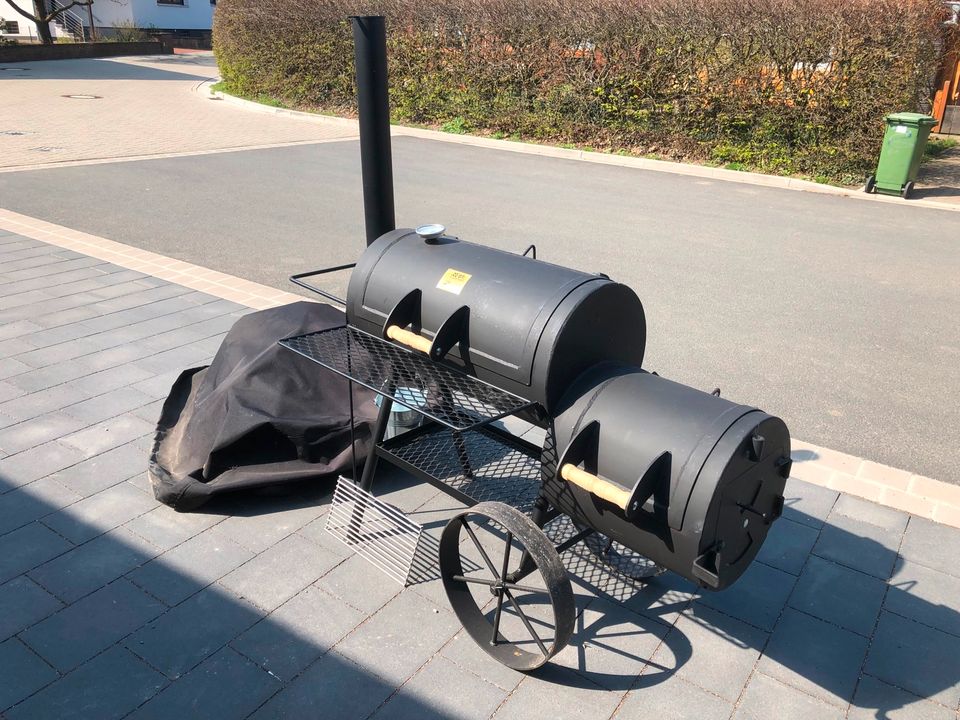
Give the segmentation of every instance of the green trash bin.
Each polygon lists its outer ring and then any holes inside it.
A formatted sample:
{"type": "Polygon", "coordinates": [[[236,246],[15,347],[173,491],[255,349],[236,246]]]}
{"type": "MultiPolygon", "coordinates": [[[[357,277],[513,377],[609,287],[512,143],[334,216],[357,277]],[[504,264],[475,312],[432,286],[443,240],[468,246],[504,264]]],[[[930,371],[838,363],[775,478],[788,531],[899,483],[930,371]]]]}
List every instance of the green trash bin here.
{"type": "Polygon", "coordinates": [[[908,198],[912,190],[931,128],[937,124],[937,120],[929,115],[903,112],[886,116],[886,129],[876,175],[868,177],[864,190],[869,193],[874,192],[908,198]]]}

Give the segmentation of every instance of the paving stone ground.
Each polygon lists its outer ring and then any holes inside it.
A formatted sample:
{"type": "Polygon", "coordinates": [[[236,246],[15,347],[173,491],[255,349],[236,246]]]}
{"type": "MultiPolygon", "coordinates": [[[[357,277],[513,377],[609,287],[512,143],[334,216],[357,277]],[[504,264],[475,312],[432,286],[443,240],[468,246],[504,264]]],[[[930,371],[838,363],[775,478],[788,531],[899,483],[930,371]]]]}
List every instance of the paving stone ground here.
{"type": "Polygon", "coordinates": [[[259,113],[239,113],[208,97],[208,93],[192,92],[198,85],[212,81],[219,74],[212,53],[199,54],[19,63],[5,67],[0,80],[0,149],[0,168],[43,166],[66,162],[199,152],[329,140],[357,136],[357,130],[347,125],[323,124],[292,116],[272,116],[267,123],[259,113]]]}
{"type": "MultiPolygon", "coordinates": [[[[499,666],[465,637],[434,578],[402,589],[324,532],[330,487],[302,487],[287,495],[245,495],[219,500],[194,513],[179,514],[155,501],[145,480],[145,463],[159,406],[180,369],[209,362],[226,330],[247,308],[24,237],[0,231],[0,714],[6,718],[460,718],[919,718],[958,719],[960,693],[960,531],[793,479],[788,485],[786,510],[756,562],[735,587],[720,594],[703,594],[670,572],[643,586],[609,576],[581,549],[564,554],[573,575],[579,615],[572,643],[549,667],[526,677],[499,666]]],[[[395,471],[384,475],[377,492],[436,534],[457,503],[395,471]]]]}

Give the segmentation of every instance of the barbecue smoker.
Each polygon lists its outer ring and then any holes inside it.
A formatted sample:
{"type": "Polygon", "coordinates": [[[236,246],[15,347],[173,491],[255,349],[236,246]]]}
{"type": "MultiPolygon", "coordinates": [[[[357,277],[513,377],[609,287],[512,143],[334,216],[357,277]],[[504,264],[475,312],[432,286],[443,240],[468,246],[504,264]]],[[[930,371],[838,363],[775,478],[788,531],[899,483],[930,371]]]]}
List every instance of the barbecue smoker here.
{"type": "MultiPolygon", "coordinates": [[[[560,554],[581,542],[614,572],[637,578],[668,569],[712,591],[730,586],[748,567],[783,508],[783,489],[790,470],[790,439],[785,423],[769,414],[671,381],[641,369],[646,340],[643,305],[633,291],[607,277],[556,266],[526,255],[509,253],[459,240],[438,226],[393,230],[392,189],[388,211],[369,212],[374,193],[366,197],[368,235],[377,236],[353,268],[345,301],[346,325],[284,340],[281,344],[380,394],[380,411],[359,482],[340,478],[327,529],[402,583],[407,581],[415,554],[426,547],[420,527],[371,494],[381,458],[432,484],[468,507],[448,521],[438,542],[439,570],[450,604],[472,638],[499,662],[522,671],[542,666],[567,643],[575,624],[574,596],[560,554]],[[424,416],[422,425],[384,440],[395,402],[424,416]],[[514,415],[544,430],[542,446],[509,433],[500,421],[514,415]]],[[[386,76],[382,18],[354,18],[359,83],[386,76]]],[[[373,113],[360,92],[360,117],[385,116],[385,89],[373,113]]],[[[364,160],[365,191],[372,187],[370,164],[364,160]]],[[[377,140],[389,159],[389,132],[377,140]]]]}

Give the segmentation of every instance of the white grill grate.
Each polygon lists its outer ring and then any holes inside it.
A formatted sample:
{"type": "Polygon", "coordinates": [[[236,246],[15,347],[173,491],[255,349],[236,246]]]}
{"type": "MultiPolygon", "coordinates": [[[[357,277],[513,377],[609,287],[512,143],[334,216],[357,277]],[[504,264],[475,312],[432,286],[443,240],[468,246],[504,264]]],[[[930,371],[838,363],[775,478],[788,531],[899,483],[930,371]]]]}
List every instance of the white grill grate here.
{"type": "Polygon", "coordinates": [[[371,494],[363,490],[351,480],[341,476],[338,481],[326,525],[327,531],[373,565],[390,577],[405,586],[410,583],[410,571],[423,535],[422,527],[408,518],[398,509],[379,500],[371,494]]]}

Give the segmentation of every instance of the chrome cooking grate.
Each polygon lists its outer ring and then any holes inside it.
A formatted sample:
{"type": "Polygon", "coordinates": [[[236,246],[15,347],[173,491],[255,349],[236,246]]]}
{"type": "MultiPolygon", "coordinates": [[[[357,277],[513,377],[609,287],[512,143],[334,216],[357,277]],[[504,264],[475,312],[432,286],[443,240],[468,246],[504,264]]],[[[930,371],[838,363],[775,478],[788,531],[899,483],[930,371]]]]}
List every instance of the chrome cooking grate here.
{"type": "Polygon", "coordinates": [[[396,461],[416,468],[477,502],[490,501],[505,502],[527,514],[531,512],[539,491],[541,472],[540,459],[531,449],[501,433],[485,428],[459,433],[440,428],[430,432],[408,433],[386,443],[380,451],[396,461]]]}
{"type": "Polygon", "coordinates": [[[430,360],[427,356],[404,348],[349,326],[339,327],[281,340],[280,344],[347,378],[395,400],[393,388],[413,388],[425,394],[426,404],[419,412],[451,429],[463,431],[518,412],[535,404],[477,379],[452,366],[430,360]]]}
{"type": "Polygon", "coordinates": [[[338,480],[325,528],[328,532],[387,575],[405,586],[410,583],[411,568],[417,555],[423,534],[422,527],[408,518],[398,509],[376,498],[371,494],[363,490],[351,480],[341,476],[338,480]]]}

